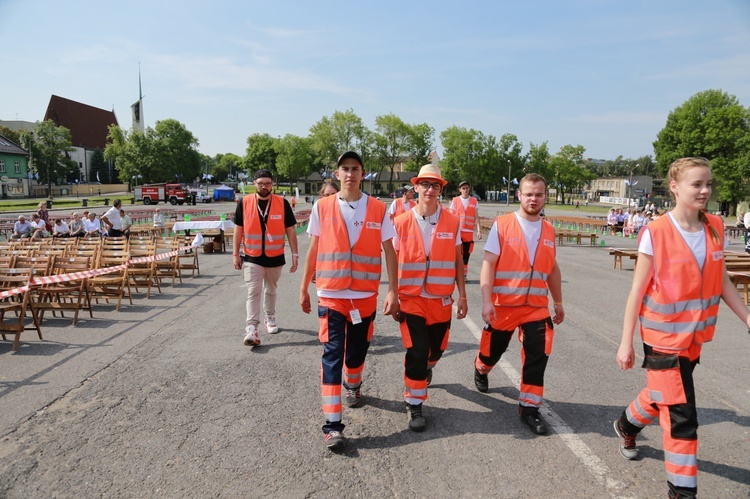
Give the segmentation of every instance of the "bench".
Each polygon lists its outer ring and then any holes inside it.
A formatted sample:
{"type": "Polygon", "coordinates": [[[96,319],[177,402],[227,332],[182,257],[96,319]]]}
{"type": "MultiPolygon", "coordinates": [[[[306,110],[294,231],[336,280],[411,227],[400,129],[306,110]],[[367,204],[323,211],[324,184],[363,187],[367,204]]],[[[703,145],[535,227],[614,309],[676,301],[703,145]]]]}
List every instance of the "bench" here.
{"type": "Polygon", "coordinates": [[[614,256],[613,268],[619,268],[619,270],[622,270],[622,263],[623,257],[627,257],[630,259],[635,261],[635,264],[637,264],[638,253],[637,250],[617,249],[612,249],[609,254],[614,256]]]}
{"type": "Polygon", "coordinates": [[[565,239],[569,240],[575,240],[578,245],[582,244],[582,240],[587,239],[589,240],[591,246],[595,246],[598,235],[595,233],[583,232],[575,230],[563,229],[556,229],[555,235],[558,241],[558,246],[562,246],[565,239]]]}
{"type": "Polygon", "coordinates": [[[728,271],[728,274],[731,281],[735,286],[740,288],[743,291],[745,304],[748,305],[750,298],[750,273],[740,272],[728,271]]]}

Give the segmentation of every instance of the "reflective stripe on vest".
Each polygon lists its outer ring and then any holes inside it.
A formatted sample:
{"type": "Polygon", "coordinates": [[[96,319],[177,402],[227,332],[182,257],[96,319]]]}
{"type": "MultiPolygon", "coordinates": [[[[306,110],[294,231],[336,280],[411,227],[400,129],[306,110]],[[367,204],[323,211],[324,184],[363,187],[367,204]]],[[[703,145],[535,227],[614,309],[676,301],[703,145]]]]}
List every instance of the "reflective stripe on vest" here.
{"type": "Polygon", "coordinates": [[[271,194],[269,201],[266,223],[266,237],[263,236],[262,228],[256,195],[250,195],[243,197],[243,251],[245,255],[257,257],[264,253],[268,258],[283,255],[285,241],[284,237],[286,230],[284,223],[285,209],[283,197],[271,194]]]}
{"type": "Polygon", "coordinates": [[[645,343],[657,349],[677,352],[686,350],[693,344],[701,345],[713,338],[722,291],[724,260],[722,235],[724,221],[712,215],[707,215],[708,221],[720,236],[720,241],[714,242],[708,227],[704,227],[706,240],[706,257],[702,271],[689,247],[669,216],[661,217],[648,225],[648,236],[652,239],[654,275],[643,299],[639,313],[641,335],[645,343]]]}
{"type": "Polygon", "coordinates": [[[528,305],[534,307],[544,308],[548,307],[548,290],[547,281],[554,268],[555,260],[554,227],[543,219],[541,235],[537,248],[534,265],[530,265],[529,254],[524,235],[514,213],[510,213],[496,218],[497,230],[501,250],[496,266],[493,287],[494,304],[501,306],[517,306],[528,305]]]}
{"type": "Polygon", "coordinates": [[[330,290],[350,290],[377,292],[380,283],[381,267],[381,226],[386,209],[385,204],[368,196],[365,218],[360,235],[353,247],[349,249],[349,239],[348,228],[339,208],[337,196],[329,196],[318,201],[317,206],[320,223],[321,233],[318,239],[318,250],[316,264],[316,284],[319,289],[330,290]]]}
{"type": "Polygon", "coordinates": [[[430,244],[430,254],[429,259],[426,255],[422,233],[413,213],[409,212],[398,217],[394,220],[394,224],[399,242],[398,263],[399,293],[410,296],[419,296],[423,290],[427,293],[438,296],[450,296],[455,288],[456,272],[456,240],[458,233],[458,218],[446,210],[441,209],[438,221],[433,231],[430,244]]]}
{"type": "Polygon", "coordinates": [[[459,218],[459,224],[462,231],[473,231],[475,226],[477,213],[477,200],[473,197],[469,197],[466,209],[464,209],[461,196],[456,196],[452,202],[452,210],[459,218]]]}

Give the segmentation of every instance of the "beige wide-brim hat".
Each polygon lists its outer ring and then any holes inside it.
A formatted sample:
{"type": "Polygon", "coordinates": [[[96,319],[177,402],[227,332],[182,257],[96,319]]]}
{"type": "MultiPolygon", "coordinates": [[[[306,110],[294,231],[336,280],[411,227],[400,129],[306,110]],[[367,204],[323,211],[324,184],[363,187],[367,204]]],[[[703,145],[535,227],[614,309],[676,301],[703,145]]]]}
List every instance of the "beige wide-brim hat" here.
{"type": "Polygon", "coordinates": [[[440,181],[443,187],[447,185],[448,181],[444,179],[441,174],[441,169],[437,166],[432,164],[428,164],[421,167],[417,176],[411,179],[411,183],[415,185],[422,180],[435,180],[440,181]]]}

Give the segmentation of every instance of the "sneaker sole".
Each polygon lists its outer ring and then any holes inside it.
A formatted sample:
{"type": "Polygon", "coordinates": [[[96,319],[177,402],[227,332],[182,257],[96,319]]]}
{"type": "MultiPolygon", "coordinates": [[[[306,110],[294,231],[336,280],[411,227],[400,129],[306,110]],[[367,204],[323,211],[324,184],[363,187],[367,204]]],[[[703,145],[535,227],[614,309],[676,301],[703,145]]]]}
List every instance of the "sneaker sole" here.
{"type": "Polygon", "coordinates": [[[279,332],[279,328],[277,327],[273,328],[267,328],[268,333],[271,334],[276,334],[279,332]]]}
{"type": "Polygon", "coordinates": [[[250,347],[254,346],[258,346],[261,344],[260,340],[244,340],[243,342],[245,346],[250,346],[250,347]]]}
{"type": "Polygon", "coordinates": [[[424,431],[426,428],[426,422],[419,423],[415,424],[411,424],[414,422],[410,421],[408,426],[411,431],[420,432],[424,431]]]}
{"type": "MultiPolygon", "coordinates": [[[[632,458],[625,454],[629,451],[620,444],[618,446],[620,455],[624,458],[628,460],[633,460],[637,459],[638,455],[638,450],[634,448],[631,452],[633,452],[632,458]]],[[[621,439],[623,438],[621,434],[617,424],[618,420],[617,419],[613,421],[613,427],[617,436],[621,439]]]]}

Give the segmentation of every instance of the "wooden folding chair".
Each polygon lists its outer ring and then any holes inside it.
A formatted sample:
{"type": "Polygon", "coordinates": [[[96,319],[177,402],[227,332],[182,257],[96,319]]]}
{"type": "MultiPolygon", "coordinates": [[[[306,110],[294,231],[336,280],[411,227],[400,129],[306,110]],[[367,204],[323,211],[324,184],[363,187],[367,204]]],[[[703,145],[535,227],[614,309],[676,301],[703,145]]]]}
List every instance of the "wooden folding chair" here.
{"type": "MultiPolygon", "coordinates": [[[[25,330],[36,329],[39,339],[43,340],[38,320],[32,310],[33,327],[25,326],[26,313],[30,301],[31,291],[26,291],[0,301],[0,334],[5,341],[7,334],[15,334],[12,350],[16,351],[19,347],[21,333],[25,330]]],[[[0,268],[0,291],[5,291],[29,285],[33,277],[31,268],[0,268]]]]}
{"type": "MultiPolygon", "coordinates": [[[[45,310],[59,311],[64,318],[64,310],[74,310],[72,325],[76,325],[80,309],[88,310],[91,318],[93,318],[90,296],[87,289],[87,277],[78,279],[68,280],[41,285],[34,290],[33,301],[33,309],[37,314],[38,322],[42,323],[45,310]]],[[[73,257],[63,257],[55,257],[50,273],[52,277],[90,270],[91,256],[73,257]]]]}
{"type": "Polygon", "coordinates": [[[137,258],[154,257],[156,254],[156,244],[152,242],[148,244],[130,244],[130,251],[131,263],[128,269],[128,277],[133,285],[136,293],[139,293],[139,284],[147,290],[147,298],[150,298],[150,294],[152,286],[155,282],[157,286],[159,293],[161,293],[161,289],[159,280],[156,276],[156,263],[154,260],[143,262],[134,262],[137,258]]]}
{"type": "Polygon", "coordinates": [[[87,290],[91,296],[98,302],[98,296],[103,297],[108,304],[110,298],[117,298],[117,303],[116,310],[119,311],[121,303],[123,297],[127,296],[131,305],[133,304],[131,290],[128,275],[127,263],[130,258],[128,253],[117,255],[105,255],[103,250],[97,262],[97,268],[105,268],[117,266],[123,267],[110,273],[89,278],[87,284],[87,290]]]}
{"type": "MultiPolygon", "coordinates": [[[[200,276],[199,261],[199,253],[198,248],[192,248],[181,251],[178,256],[178,269],[181,277],[183,270],[191,270],[191,277],[195,277],[196,270],[200,276]]],[[[192,240],[192,238],[183,235],[178,238],[179,246],[181,248],[189,246],[192,240]]]]}
{"type": "MultiPolygon", "coordinates": [[[[176,254],[166,258],[156,261],[156,275],[158,279],[171,277],[172,281],[171,286],[174,287],[175,279],[177,277],[182,285],[182,279],[180,274],[180,270],[178,266],[178,261],[177,254],[176,254]]],[[[160,238],[155,240],[156,246],[156,251],[158,255],[175,251],[179,248],[179,241],[175,238],[160,238]]]]}

